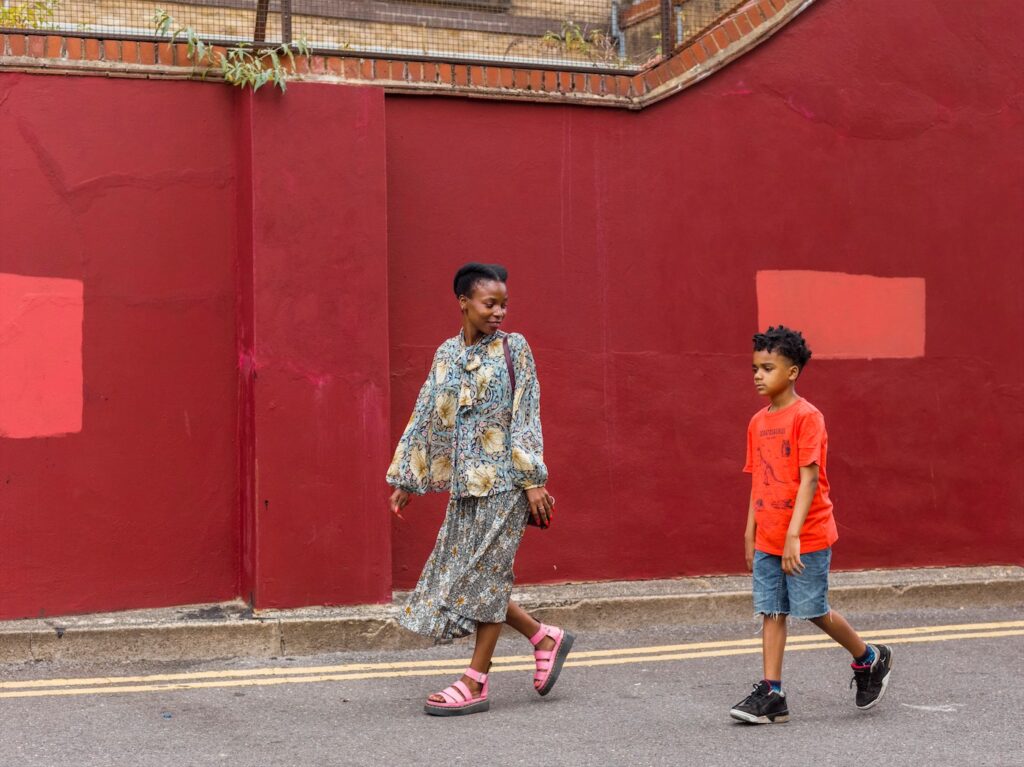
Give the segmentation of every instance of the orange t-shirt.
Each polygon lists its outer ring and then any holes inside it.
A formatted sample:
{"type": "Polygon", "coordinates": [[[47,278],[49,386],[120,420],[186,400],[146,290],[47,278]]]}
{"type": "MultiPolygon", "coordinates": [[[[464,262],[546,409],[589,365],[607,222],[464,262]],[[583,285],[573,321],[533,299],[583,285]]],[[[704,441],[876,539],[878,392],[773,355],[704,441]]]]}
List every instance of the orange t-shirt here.
{"type": "Polygon", "coordinates": [[[755,511],[756,531],[755,548],[769,554],[782,555],[786,537],[800,483],[800,467],[819,464],[819,483],[800,536],[802,554],[830,547],[838,538],[826,470],[828,440],[823,414],[803,398],[779,411],[769,412],[767,407],[755,414],[748,427],[747,452],[744,471],[752,474],[752,499],[755,511]]]}

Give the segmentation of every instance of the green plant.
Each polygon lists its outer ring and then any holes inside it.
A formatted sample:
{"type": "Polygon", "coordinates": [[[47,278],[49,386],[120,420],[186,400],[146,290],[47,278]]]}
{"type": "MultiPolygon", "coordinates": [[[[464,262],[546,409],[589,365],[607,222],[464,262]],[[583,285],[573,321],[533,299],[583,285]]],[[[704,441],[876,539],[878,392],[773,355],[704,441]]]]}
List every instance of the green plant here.
{"type": "Polygon", "coordinates": [[[227,83],[240,88],[250,87],[254,92],[270,82],[284,92],[287,88],[288,73],[285,67],[285,60],[294,68],[295,54],[310,56],[310,47],[304,39],[270,48],[254,48],[247,43],[232,46],[222,53],[207,42],[191,27],[180,27],[169,13],[159,8],[153,15],[152,20],[158,36],[170,35],[172,42],[183,37],[187,44],[187,54],[195,67],[203,69],[203,78],[211,71],[218,70],[227,83]]]}
{"type": "Polygon", "coordinates": [[[52,23],[54,15],[59,6],[59,0],[41,0],[36,2],[28,2],[7,6],[0,6],[0,27],[38,29],[46,27],[52,23]]]}
{"type": "Polygon", "coordinates": [[[583,30],[577,23],[571,20],[562,21],[561,32],[547,31],[542,38],[542,43],[547,46],[557,48],[567,53],[589,53],[591,46],[583,30]]]}
{"type": "Polygon", "coordinates": [[[588,37],[591,46],[590,53],[591,57],[603,62],[614,62],[621,65],[624,61],[619,55],[618,47],[615,40],[611,35],[600,29],[594,29],[588,37]]]}
{"type": "Polygon", "coordinates": [[[614,39],[607,33],[600,29],[594,29],[589,32],[572,20],[562,22],[561,32],[547,31],[541,39],[541,44],[546,47],[556,48],[561,52],[568,55],[578,54],[586,56],[592,59],[607,62],[620,61],[614,39]]]}

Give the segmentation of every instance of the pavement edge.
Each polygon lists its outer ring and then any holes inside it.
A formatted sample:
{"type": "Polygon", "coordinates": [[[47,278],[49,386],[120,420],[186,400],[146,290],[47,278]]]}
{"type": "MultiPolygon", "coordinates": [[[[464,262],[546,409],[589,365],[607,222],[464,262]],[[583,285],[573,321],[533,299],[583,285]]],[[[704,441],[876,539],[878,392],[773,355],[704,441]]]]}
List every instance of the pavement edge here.
{"type": "MultiPolygon", "coordinates": [[[[210,660],[238,657],[292,657],[351,650],[428,648],[432,642],[401,629],[395,621],[396,606],[381,605],[254,612],[240,601],[220,604],[49,619],[0,622],[0,664],[52,661],[80,661],[101,662],[210,660]]],[[[514,596],[541,621],[579,629],[622,629],[641,624],[702,624],[740,620],[751,616],[750,592],[744,577],[717,576],[666,581],[616,582],[518,588],[514,596]]],[[[964,606],[977,607],[1024,604],[1024,567],[988,567],[834,573],[830,599],[834,607],[845,612],[964,606]]]]}

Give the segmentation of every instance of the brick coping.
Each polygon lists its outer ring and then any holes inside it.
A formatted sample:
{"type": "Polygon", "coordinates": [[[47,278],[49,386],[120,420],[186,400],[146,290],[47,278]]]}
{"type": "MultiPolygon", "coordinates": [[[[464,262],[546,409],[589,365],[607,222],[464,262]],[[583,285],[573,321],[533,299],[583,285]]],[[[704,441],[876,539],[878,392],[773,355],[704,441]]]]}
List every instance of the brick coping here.
{"type": "MultiPolygon", "coordinates": [[[[342,55],[297,57],[292,81],[383,87],[387,92],[601,106],[639,110],[690,87],[768,39],[816,0],[750,0],[675,54],[633,75],[542,69],[499,64],[481,65],[359,57],[342,55]]],[[[0,35],[0,71],[158,79],[201,79],[213,82],[221,80],[213,71],[204,76],[189,63],[186,43],[175,43],[9,32],[0,35]]],[[[213,50],[222,53],[225,49],[217,45],[213,50]]]]}

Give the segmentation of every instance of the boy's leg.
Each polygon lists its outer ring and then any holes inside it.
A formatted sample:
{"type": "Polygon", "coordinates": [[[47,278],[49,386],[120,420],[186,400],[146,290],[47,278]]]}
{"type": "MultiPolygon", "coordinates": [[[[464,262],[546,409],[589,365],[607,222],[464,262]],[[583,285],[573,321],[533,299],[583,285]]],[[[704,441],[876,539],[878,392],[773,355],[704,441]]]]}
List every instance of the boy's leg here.
{"type": "Polygon", "coordinates": [[[859,709],[870,709],[882,698],[886,691],[892,667],[892,651],[888,645],[867,645],[841,614],[831,611],[827,614],[811,621],[853,655],[852,667],[857,688],[855,703],[859,709]]]}
{"type": "Polygon", "coordinates": [[[770,681],[781,681],[784,652],[787,636],[787,622],[788,616],[784,614],[770,615],[765,614],[763,618],[762,642],[764,679],[770,681]]]}
{"type": "Polygon", "coordinates": [[[861,658],[866,654],[868,649],[866,644],[842,615],[832,609],[826,614],[809,620],[847,650],[855,660],[861,658]]]}
{"type": "Polygon", "coordinates": [[[830,609],[827,597],[831,550],[826,549],[801,555],[805,568],[801,574],[786,577],[794,616],[808,619],[848,651],[853,658],[854,681],[857,685],[856,706],[863,709],[872,707],[884,695],[892,665],[892,650],[886,645],[868,646],[842,615],[830,609]]]}
{"type": "Polygon", "coordinates": [[[787,632],[787,615],[789,608],[785,578],[781,568],[781,557],[756,551],[753,566],[753,592],[755,612],[762,615],[763,623],[762,644],[765,679],[754,685],[754,691],[730,710],[730,716],[740,721],[755,724],[762,724],[788,721],[789,716],[786,698],[778,687],[773,687],[771,683],[781,684],[781,670],[787,632]]]}
{"type": "Polygon", "coordinates": [[[814,624],[847,650],[855,660],[862,658],[868,651],[868,647],[841,614],[831,610],[828,601],[828,584],[831,556],[831,548],[803,554],[801,558],[804,563],[804,571],[798,575],[787,576],[787,583],[794,617],[806,619],[814,624]]]}
{"type": "Polygon", "coordinates": [[[857,687],[855,702],[859,709],[870,709],[885,695],[892,667],[892,651],[888,645],[867,645],[843,616],[833,610],[827,614],[811,621],[847,650],[853,658],[851,665],[854,675],[853,680],[857,687]]]}

